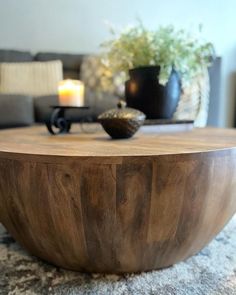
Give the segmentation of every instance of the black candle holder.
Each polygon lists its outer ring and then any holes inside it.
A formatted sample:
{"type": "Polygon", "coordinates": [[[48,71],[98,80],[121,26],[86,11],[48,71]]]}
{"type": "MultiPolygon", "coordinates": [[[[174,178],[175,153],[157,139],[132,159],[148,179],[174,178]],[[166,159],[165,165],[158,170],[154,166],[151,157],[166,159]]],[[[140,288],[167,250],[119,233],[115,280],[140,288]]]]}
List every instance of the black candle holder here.
{"type": "Polygon", "coordinates": [[[65,133],[69,133],[70,129],[71,129],[72,121],[65,117],[66,110],[73,109],[84,110],[89,109],[89,106],[84,106],[80,107],[74,106],[51,106],[52,110],[53,108],[51,115],[49,119],[45,122],[48,130],[52,135],[60,134],[65,133]]]}

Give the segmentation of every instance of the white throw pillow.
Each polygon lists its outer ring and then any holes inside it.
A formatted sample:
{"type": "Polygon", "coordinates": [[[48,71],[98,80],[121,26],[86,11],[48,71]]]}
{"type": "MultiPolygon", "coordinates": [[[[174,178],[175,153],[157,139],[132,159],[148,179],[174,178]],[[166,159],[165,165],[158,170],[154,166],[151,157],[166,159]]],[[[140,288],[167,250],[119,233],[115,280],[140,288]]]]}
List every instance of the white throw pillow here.
{"type": "Polygon", "coordinates": [[[60,81],[63,79],[63,74],[62,63],[59,59],[55,61],[41,62],[7,63],[0,63],[0,93],[9,94],[19,94],[37,96],[52,95],[57,93],[58,83],[60,81]]]}

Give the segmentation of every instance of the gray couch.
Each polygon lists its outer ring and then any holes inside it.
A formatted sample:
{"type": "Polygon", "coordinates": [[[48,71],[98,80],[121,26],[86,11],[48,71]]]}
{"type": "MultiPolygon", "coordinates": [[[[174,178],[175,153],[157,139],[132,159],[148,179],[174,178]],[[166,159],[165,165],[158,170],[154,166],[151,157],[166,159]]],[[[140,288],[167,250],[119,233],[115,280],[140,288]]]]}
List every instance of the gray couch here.
{"type": "MultiPolygon", "coordinates": [[[[32,125],[36,122],[42,123],[50,117],[51,110],[50,105],[58,105],[58,99],[56,95],[54,96],[32,97],[20,95],[10,95],[0,94],[0,128],[4,128],[24,126],[32,125]]],[[[63,65],[63,74],[64,78],[80,79],[80,68],[85,55],[81,54],[71,54],[49,53],[37,53],[34,57],[30,52],[11,50],[0,50],[0,62],[23,62],[40,61],[61,60],[63,65]]],[[[91,121],[95,121],[98,115],[105,110],[116,106],[117,98],[109,94],[105,93],[103,95],[103,99],[97,103],[96,94],[90,90],[86,88],[85,99],[85,103],[90,106],[89,110],[71,110],[66,112],[66,114],[72,121],[83,121],[88,118],[91,121]]]]}
{"type": "MultiPolygon", "coordinates": [[[[58,104],[57,96],[39,97],[30,97],[19,95],[8,95],[0,94],[0,128],[14,127],[31,125],[37,122],[43,122],[49,118],[51,110],[49,106],[58,104]]],[[[38,53],[34,56],[29,52],[25,51],[7,50],[0,50],[0,62],[23,62],[38,61],[61,60],[63,64],[63,72],[64,78],[71,78],[80,79],[80,69],[85,54],[72,54],[50,53],[38,53]]],[[[79,121],[88,118],[93,121],[95,121],[98,115],[105,110],[115,107],[117,102],[117,98],[106,93],[103,94],[103,99],[98,102],[95,93],[86,89],[85,99],[85,103],[90,106],[90,110],[82,111],[75,110],[67,112],[67,116],[74,121],[79,121]]],[[[212,66],[209,70],[211,90],[210,97],[210,102],[209,123],[212,124],[214,119],[213,116],[215,110],[211,108],[219,98],[219,83],[221,59],[217,58],[212,66]]]]}

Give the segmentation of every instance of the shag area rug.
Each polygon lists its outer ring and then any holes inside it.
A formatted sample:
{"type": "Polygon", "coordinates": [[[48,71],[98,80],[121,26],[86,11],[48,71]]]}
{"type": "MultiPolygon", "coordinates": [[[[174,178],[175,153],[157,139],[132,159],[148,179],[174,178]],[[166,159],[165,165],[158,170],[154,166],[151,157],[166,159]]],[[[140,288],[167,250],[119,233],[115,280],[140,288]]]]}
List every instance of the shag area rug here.
{"type": "Polygon", "coordinates": [[[144,295],[148,294],[157,295],[231,295],[236,294],[236,215],[220,234],[205,248],[201,252],[185,261],[163,270],[133,275],[122,275],[124,276],[87,274],[72,272],[57,268],[29,255],[16,243],[6,231],[0,224],[0,294],[42,294],[55,294],[59,295],[64,294],[77,295],[104,295],[108,294],[117,295],[144,295]]]}

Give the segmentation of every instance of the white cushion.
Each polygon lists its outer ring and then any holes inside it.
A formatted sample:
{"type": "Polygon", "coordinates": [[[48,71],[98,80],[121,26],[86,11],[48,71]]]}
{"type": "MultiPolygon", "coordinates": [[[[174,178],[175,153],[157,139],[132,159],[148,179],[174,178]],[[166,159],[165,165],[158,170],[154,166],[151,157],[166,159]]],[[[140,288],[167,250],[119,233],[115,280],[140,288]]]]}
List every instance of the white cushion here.
{"type": "Polygon", "coordinates": [[[0,63],[0,93],[9,94],[19,94],[37,96],[57,94],[58,84],[63,78],[62,62],[59,60],[54,61],[44,62],[5,63],[0,63]]]}

